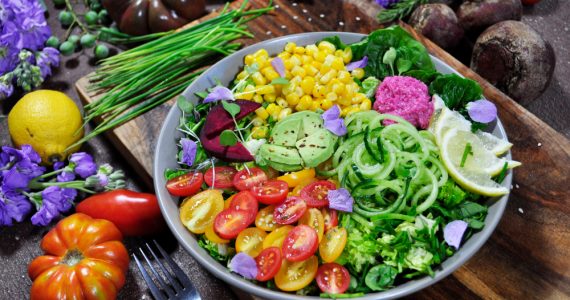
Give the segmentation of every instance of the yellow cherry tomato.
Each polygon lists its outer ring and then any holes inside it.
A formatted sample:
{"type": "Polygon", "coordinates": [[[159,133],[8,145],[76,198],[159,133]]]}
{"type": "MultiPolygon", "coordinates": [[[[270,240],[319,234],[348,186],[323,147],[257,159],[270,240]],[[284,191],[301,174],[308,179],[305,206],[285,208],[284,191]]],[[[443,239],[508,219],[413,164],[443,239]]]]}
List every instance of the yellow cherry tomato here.
{"type": "Polygon", "coordinates": [[[336,260],[342,253],[345,247],[347,240],[347,232],[345,228],[333,227],[325,233],[324,237],[319,246],[319,252],[321,259],[325,262],[332,262],[336,260]]]}
{"type": "Polygon", "coordinates": [[[232,195],[227,199],[224,202],[224,209],[228,209],[230,206],[231,202],[235,195],[236,194],[232,195]]]}
{"type": "Polygon", "coordinates": [[[252,227],[244,230],[239,233],[236,239],[236,244],[235,242],[237,252],[243,252],[247,254],[252,257],[256,257],[263,249],[263,242],[267,235],[267,233],[259,228],[252,227]]]}
{"type": "Polygon", "coordinates": [[[322,240],[324,232],[324,219],[319,209],[315,208],[311,208],[306,211],[304,215],[299,219],[298,224],[302,224],[307,225],[314,229],[317,233],[319,242],[322,240]]]}
{"type": "Polygon", "coordinates": [[[315,177],[315,170],[313,169],[305,169],[300,171],[288,173],[277,178],[278,180],[282,180],[286,182],[287,182],[289,187],[294,187],[307,180],[315,177]]]}
{"type": "Polygon", "coordinates": [[[290,194],[293,196],[298,196],[303,188],[308,185],[318,180],[314,177],[312,177],[307,180],[302,182],[296,186],[294,188],[290,194]]]}
{"type": "Polygon", "coordinates": [[[271,205],[259,210],[257,214],[255,219],[255,223],[256,227],[266,231],[272,231],[281,226],[281,225],[276,223],[274,220],[273,214],[275,207],[274,205],[271,205]]]}
{"type": "Polygon", "coordinates": [[[216,234],[213,228],[213,222],[206,228],[205,233],[205,235],[208,240],[214,243],[221,244],[225,244],[230,242],[230,240],[227,240],[220,237],[216,234]]]}
{"type": "Polygon", "coordinates": [[[277,247],[281,249],[283,242],[287,235],[294,227],[295,226],[288,225],[277,228],[273,231],[267,235],[267,236],[263,242],[263,249],[265,249],[271,247],[277,247]]]}
{"type": "Polygon", "coordinates": [[[307,286],[315,278],[318,268],[318,260],[316,256],[312,256],[305,261],[297,262],[290,262],[284,258],[281,268],[274,278],[276,286],[283,291],[297,291],[307,286]]]}
{"type": "Polygon", "coordinates": [[[185,227],[193,233],[197,234],[201,234],[205,232],[207,227],[213,222],[218,213],[222,211],[224,207],[224,202],[222,194],[219,190],[206,190],[184,200],[180,208],[180,218],[185,227]]]}

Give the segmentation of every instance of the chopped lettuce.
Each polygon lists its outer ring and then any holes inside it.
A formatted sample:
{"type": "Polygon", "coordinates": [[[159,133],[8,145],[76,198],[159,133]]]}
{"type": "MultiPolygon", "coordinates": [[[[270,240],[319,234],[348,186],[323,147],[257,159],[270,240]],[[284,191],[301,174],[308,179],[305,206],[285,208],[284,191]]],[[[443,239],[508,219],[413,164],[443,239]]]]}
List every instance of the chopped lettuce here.
{"type": "Polygon", "coordinates": [[[362,272],[367,265],[378,264],[377,258],[379,254],[379,244],[377,241],[377,232],[373,223],[368,221],[362,222],[357,221],[359,216],[347,214],[342,214],[341,218],[341,222],[348,232],[348,239],[344,250],[341,256],[337,261],[339,263],[349,267],[349,269],[356,273],[362,272]]]}
{"type": "Polygon", "coordinates": [[[203,234],[198,240],[199,246],[208,251],[211,257],[218,261],[223,262],[228,262],[232,255],[235,254],[235,249],[231,248],[224,244],[217,244],[207,240],[203,234]]]}
{"type": "Polygon", "coordinates": [[[372,101],[375,97],[376,91],[380,83],[380,80],[375,77],[371,76],[362,81],[361,88],[361,92],[365,94],[367,98],[371,99],[372,101]]]}

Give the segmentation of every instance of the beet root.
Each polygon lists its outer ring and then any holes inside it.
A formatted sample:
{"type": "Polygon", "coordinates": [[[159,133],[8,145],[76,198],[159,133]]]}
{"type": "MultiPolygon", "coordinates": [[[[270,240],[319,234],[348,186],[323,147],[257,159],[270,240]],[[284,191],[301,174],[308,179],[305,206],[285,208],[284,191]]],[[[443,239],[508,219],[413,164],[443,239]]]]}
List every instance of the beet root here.
{"type": "Polygon", "coordinates": [[[488,27],[499,22],[507,20],[521,20],[522,14],[522,5],[520,0],[466,0],[456,11],[459,22],[465,31],[471,31],[477,33],[482,31],[488,27]]]}
{"type": "Polygon", "coordinates": [[[463,37],[464,33],[453,10],[448,6],[444,4],[427,4],[417,7],[409,19],[409,23],[414,29],[434,42],[441,47],[447,49],[455,47],[460,42],[463,37]]]}
{"type": "Polygon", "coordinates": [[[537,98],[547,88],[553,74],[555,66],[555,57],[554,52],[550,44],[542,39],[540,35],[529,26],[519,21],[504,21],[490,27],[479,36],[474,47],[471,62],[471,68],[498,88],[517,101],[526,104],[537,98]]]}

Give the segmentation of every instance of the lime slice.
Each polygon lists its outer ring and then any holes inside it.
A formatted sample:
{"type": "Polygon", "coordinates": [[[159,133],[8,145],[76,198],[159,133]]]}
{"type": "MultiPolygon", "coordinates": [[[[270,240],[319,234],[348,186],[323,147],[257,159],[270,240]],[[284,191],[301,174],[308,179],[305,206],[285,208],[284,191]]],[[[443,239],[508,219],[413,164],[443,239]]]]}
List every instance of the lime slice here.
{"type": "Polygon", "coordinates": [[[505,153],[510,150],[513,144],[505,140],[499,138],[489,133],[481,131],[477,131],[476,134],[478,138],[482,141],[486,149],[487,149],[497,156],[503,155],[505,153]]]}
{"type": "Polygon", "coordinates": [[[460,130],[457,128],[449,128],[441,138],[440,149],[441,158],[446,168],[455,181],[464,188],[472,192],[486,196],[499,196],[509,193],[508,189],[495,182],[491,178],[500,173],[506,161],[508,168],[512,168],[521,164],[515,161],[508,161],[502,158],[498,158],[491,152],[484,147],[484,143],[474,134],[469,131],[460,130]],[[470,152],[470,154],[465,156],[465,152],[470,152]]]}

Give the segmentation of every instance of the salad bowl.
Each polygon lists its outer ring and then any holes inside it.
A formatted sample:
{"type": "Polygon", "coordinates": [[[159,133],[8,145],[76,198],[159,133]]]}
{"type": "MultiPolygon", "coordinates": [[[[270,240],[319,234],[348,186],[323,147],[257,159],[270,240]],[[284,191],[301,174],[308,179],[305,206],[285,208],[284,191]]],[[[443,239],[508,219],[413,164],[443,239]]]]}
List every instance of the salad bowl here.
{"type": "MultiPolygon", "coordinates": [[[[271,290],[246,280],[240,276],[231,272],[224,266],[210,256],[207,251],[200,247],[196,236],[185,228],[179,217],[179,197],[171,196],[165,187],[166,180],[163,174],[167,168],[177,168],[177,163],[176,159],[178,150],[176,142],[183,135],[177,129],[182,112],[174,105],[170,111],[162,127],[156,148],[154,163],[154,185],[162,213],[169,227],[181,245],[204,267],[214,275],[227,283],[240,289],[250,294],[269,299],[307,299],[319,297],[303,296],[271,290]]],[[[299,45],[311,44],[330,36],[337,36],[345,43],[352,43],[360,41],[365,35],[356,33],[336,32],[312,32],[281,37],[261,42],[243,49],[223,59],[211,67],[192,83],[182,94],[191,101],[199,101],[195,93],[203,91],[215,85],[218,80],[223,84],[228,84],[242,68],[245,55],[253,53],[260,49],[266,49],[271,56],[282,50],[287,42],[293,42],[299,45]]],[[[469,238],[454,255],[448,258],[436,268],[433,276],[424,276],[411,280],[385,291],[370,293],[355,299],[388,299],[402,297],[419,291],[439,281],[456,270],[475,254],[483,245],[493,232],[500,220],[506,207],[509,194],[497,198],[488,199],[488,214],[485,220],[484,228],[469,238]]],[[[499,119],[491,125],[488,131],[499,138],[506,140],[507,136],[499,119]]],[[[460,75],[449,66],[437,58],[430,56],[437,70],[444,74],[454,73],[460,75]]],[[[512,172],[508,171],[502,185],[510,189],[512,178],[512,172]]],[[[511,158],[510,152],[505,155],[507,159],[511,158]]]]}

